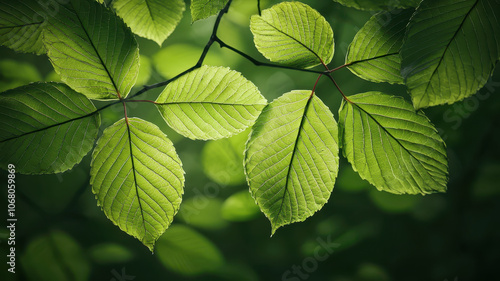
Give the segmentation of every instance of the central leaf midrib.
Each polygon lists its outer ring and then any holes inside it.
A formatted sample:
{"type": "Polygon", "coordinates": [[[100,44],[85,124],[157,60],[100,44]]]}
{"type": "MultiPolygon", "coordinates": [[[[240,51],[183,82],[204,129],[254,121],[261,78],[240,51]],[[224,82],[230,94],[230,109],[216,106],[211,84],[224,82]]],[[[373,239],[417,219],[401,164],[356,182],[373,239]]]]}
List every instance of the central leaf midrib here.
{"type": "Polygon", "coordinates": [[[282,196],[279,210],[276,216],[278,219],[283,207],[283,205],[285,200],[284,200],[288,190],[288,186],[289,182],[290,174],[293,163],[297,149],[302,129],[303,126],[305,121],[308,109],[312,101],[313,97],[312,94],[308,99],[304,108],[304,112],[301,118],[301,122],[300,122],[296,138],[294,144],[290,161],[285,179],[285,184],[283,196],[282,196]]]}
{"type": "Polygon", "coordinates": [[[101,57],[99,52],[98,51],[91,38],[82,22],[78,13],[72,3],[72,5],[76,16],[89,41],[94,51],[99,59],[99,60],[104,68],[116,91],[117,97],[120,99],[122,99],[121,95],[117,86],[111,74],[106,65],[101,57]]]}

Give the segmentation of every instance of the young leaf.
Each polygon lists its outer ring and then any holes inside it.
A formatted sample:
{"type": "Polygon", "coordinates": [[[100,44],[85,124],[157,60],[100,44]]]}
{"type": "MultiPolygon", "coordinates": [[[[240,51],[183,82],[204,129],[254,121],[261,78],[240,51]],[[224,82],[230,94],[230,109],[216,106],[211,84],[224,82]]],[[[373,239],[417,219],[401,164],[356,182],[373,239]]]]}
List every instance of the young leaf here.
{"type": "Polygon", "coordinates": [[[403,43],[403,39],[405,34],[406,26],[414,10],[410,9],[408,10],[398,10],[390,12],[381,12],[373,16],[358,32],[349,47],[346,59],[346,63],[351,71],[358,76],[366,80],[376,82],[385,82],[403,84],[403,79],[400,74],[401,68],[401,61],[399,51],[403,43]]]}
{"type": "Polygon", "coordinates": [[[171,142],[158,127],[153,124],[137,118],[129,118],[120,120],[106,129],[97,144],[92,156],[91,169],[91,180],[92,190],[107,217],[122,230],[138,239],[152,251],[156,240],[161,236],[171,223],[179,208],[184,184],[184,173],[181,162],[171,142]]]}
{"type": "Polygon", "coordinates": [[[5,46],[19,52],[25,52],[29,53],[42,54],[46,52],[42,42],[41,32],[45,25],[46,25],[47,13],[41,6],[41,1],[34,0],[16,1],[14,2],[10,0],[0,0],[0,45],[5,46]]]}
{"type": "Polygon", "coordinates": [[[113,2],[113,6],[118,14],[132,30],[135,34],[152,40],[161,46],[164,40],[172,33],[179,22],[185,9],[185,5],[183,0],[170,0],[166,1],[162,0],[117,0],[113,2]]]}
{"type": "Polygon", "coordinates": [[[114,99],[126,97],[136,80],[139,68],[139,50],[134,37],[129,28],[114,14],[102,5],[92,0],[68,0],[67,4],[58,6],[59,11],[54,17],[50,18],[49,23],[44,31],[44,43],[48,51],[48,55],[54,68],[64,82],[77,91],[93,99],[114,99]]]}
{"type": "Polygon", "coordinates": [[[293,91],[283,95],[268,105],[262,112],[252,129],[245,153],[245,170],[251,193],[263,213],[267,216],[271,223],[273,234],[280,226],[302,221],[311,216],[327,202],[333,189],[338,170],[338,159],[337,124],[330,110],[318,97],[312,96],[310,91],[293,91]]]}
{"type": "Polygon", "coordinates": [[[169,84],[156,100],[156,104],[161,114],[170,127],[182,135],[192,139],[218,139],[228,137],[242,131],[254,122],[267,102],[254,84],[247,80],[238,72],[222,67],[204,66],[187,74],[169,84]]]}
{"type": "Polygon", "coordinates": [[[224,8],[228,1],[229,0],[192,0],[190,8],[191,10],[192,22],[199,20],[204,19],[216,14],[224,8]]]}
{"type": "Polygon", "coordinates": [[[339,115],[340,140],[344,155],[363,179],[367,180],[378,189],[397,194],[426,194],[445,191],[448,178],[448,169],[445,143],[439,135],[437,131],[422,112],[415,112],[411,104],[399,97],[391,96],[376,92],[369,92],[348,97],[350,102],[342,102],[339,115]]]}
{"type": "Polygon", "coordinates": [[[441,1],[423,0],[409,24],[406,39],[401,51],[402,59],[402,73],[412,98],[415,109],[454,102],[461,100],[474,94],[486,83],[494,68],[500,56],[500,26],[498,22],[500,15],[500,1],[476,0],[463,0],[459,1],[451,0],[441,1]]]}
{"type": "Polygon", "coordinates": [[[333,0],[345,6],[354,8],[362,10],[391,10],[399,8],[403,8],[416,7],[422,0],[375,0],[377,1],[371,0],[333,0]]]}
{"type": "Polygon", "coordinates": [[[81,160],[92,148],[97,135],[100,124],[100,118],[98,114],[93,114],[97,108],[84,96],[76,92],[64,84],[50,82],[52,83],[34,83],[4,92],[0,96],[0,148],[2,152],[0,156],[0,165],[4,167],[8,164],[14,164],[17,172],[27,174],[42,174],[63,172],[70,169],[81,160]]]}
{"type": "Polygon", "coordinates": [[[254,41],[257,48],[265,57],[272,61],[285,65],[302,68],[307,68],[315,66],[322,63],[327,64],[331,61],[334,51],[334,47],[333,32],[330,25],[321,14],[307,5],[299,2],[283,2],[261,12],[263,16],[255,15],[251,17],[250,27],[254,37],[254,41]]]}
{"type": "Polygon", "coordinates": [[[156,252],[159,259],[167,268],[173,271],[184,275],[193,276],[209,272],[213,272],[220,268],[224,263],[224,259],[218,248],[209,240],[201,234],[194,230],[188,227],[180,225],[174,225],[159,239],[156,252]]]}

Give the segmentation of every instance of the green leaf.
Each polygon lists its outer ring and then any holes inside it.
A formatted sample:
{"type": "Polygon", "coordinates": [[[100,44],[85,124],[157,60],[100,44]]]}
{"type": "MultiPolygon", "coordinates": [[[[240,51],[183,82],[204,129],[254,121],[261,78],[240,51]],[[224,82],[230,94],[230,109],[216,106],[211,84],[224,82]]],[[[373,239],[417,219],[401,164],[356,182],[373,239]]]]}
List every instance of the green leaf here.
{"type": "Polygon", "coordinates": [[[254,41],[257,48],[264,56],[270,60],[284,65],[302,68],[307,68],[315,66],[322,63],[327,64],[331,61],[334,51],[334,47],[333,32],[330,25],[321,14],[307,5],[299,2],[283,2],[263,11],[261,16],[255,15],[251,17],[250,27],[254,37],[254,41]]]}
{"type": "Polygon", "coordinates": [[[117,16],[100,4],[92,0],[71,0],[65,5],[60,5],[58,13],[49,20],[49,24],[44,31],[44,43],[48,51],[49,58],[56,71],[64,82],[77,91],[93,99],[114,99],[126,97],[135,83],[139,69],[139,50],[133,34],[117,16]]]}
{"type": "Polygon", "coordinates": [[[252,129],[245,153],[245,170],[251,193],[263,213],[267,216],[271,223],[273,233],[281,226],[296,222],[303,221],[320,209],[327,202],[333,189],[338,170],[338,163],[337,124],[331,112],[323,102],[309,91],[302,90],[289,92],[270,103],[262,112],[252,129]]]}
{"type": "Polygon", "coordinates": [[[238,185],[246,183],[246,179],[244,173],[242,164],[243,162],[243,152],[245,149],[245,143],[248,138],[249,130],[247,130],[239,134],[226,139],[222,139],[215,141],[209,141],[204,146],[201,155],[201,161],[204,173],[212,180],[222,185],[238,185]]]}
{"type": "MultiPolygon", "coordinates": [[[[187,224],[193,226],[203,229],[212,230],[216,230],[221,229],[227,226],[227,222],[222,217],[221,211],[222,203],[221,199],[208,197],[198,192],[194,197],[189,198],[183,202],[179,212],[178,217],[187,224]]],[[[221,189],[219,185],[215,187],[221,189]]]]}
{"type": "Polygon", "coordinates": [[[366,0],[333,0],[336,2],[348,7],[350,7],[362,10],[390,10],[398,8],[402,8],[417,7],[421,0],[366,0]]]}
{"type": "Polygon", "coordinates": [[[252,219],[256,217],[259,213],[259,207],[255,203],[249,192],[245,190],[243,190],[232,195],[224,201],[223,205],[221,210],[223,218],[229,221],[247,221],[252,219]]]}
{"type": "Polygon", "coordinates": [[[224,8],[228,1],[229,0],[192,0],[190,8],[191,10],[192,22],[203,19],[207,18],[210,16],[215,15],[224,8]]]}
{"type": "Polygon", "coordinates": [[[340,109],[340,118],[339,122],[341,147],[345,156],[362,178],[368,181],[378,189],[397,194],[426,194],[445,191],[448,178],[448,170],[445,144],[434,127],[422,112],[416,112],[410,103],[399,97],[391,96],[376,92],[369,92],[348,97],[351,102],[343,102],[340,109]]]}
{"type": "Polygon", "coordinates": [[[84,96],[74,91],[64,84],[50,82],[52,83],[34,83],[4,92],[0,96],[0,148],[2,152],[0,156],[0,163],[4,168],[8,163],[16,165],[16,172],[27,174],[42,174],[63,172],[70,169],[81,160],[92,148],[97,135],[100,124],[100,116],[94,113],[96,109],[92,103],[84,96]]]}
{"type": "Polygon", "coordinates": [[[358,76],[366,80],[376,82],[385,82],[403,84],[403,79],[400,74],[401,68],[401,61],[399,51],[403,43],[403,39],[405,34],[406,26],[414,10],[410,9],[408,10],[397,10],[390,12],[381,12],[373,16],[356,35],[349,47],[346,59],[346,63],[351,71],[358,76]]]}
{"type": "Polygon", "coordinates": [[[224,263],[223,256],[213,243],[202,235],[194,230],[188,227],[180,225],[173,225],[158,241],[156,251],[157,256],[166,267],[171,270],[184,275],[192,276],[215,271],[221,267],[224,263]]]}
{"type": "Polygon", "coordinates": [[[185,5],[183,0],[170,0],[166,1],[162,0],[117,0],[113,2],[113,6],[116,10],[116,12],[132,30],[135,34],[152,40],[161,46],[163,42],[174,30],[180,21],[185,9],[185,5]]]}
{"type": "Polygon", "coordinates": [[[33,281],[85,281],[89,280],[91,268],[89,263],[82,248],[72,237],[65,233],[60,231],[52,231],[30,241],[20,259],[23,272],[27,275],[27,279],[33,281]]]}
{"type": "Polygon", "coordinates": [[[430,1],[424,0],[419,7],[409,23],[406,39],[401,51],[402,59],[402,73],[416,109],[420,108],[455,102],[475,94],[486,83],[494,68],[500,56],[500,26],[498,22],[500,15],[500,1],[476,0],[462,0],[430,1]]]}
{"type": "Polygon", "coordinates": [[[228,137],[242,131],[253,123],[267,102],[254,84],[247,80],[238,72],[222,67],[202,66],[169,84],[156,100],[156,104],[161,114],[170,127],[182,135],[192,139],[218,139],[228,137]]]}
{"type": "Polygon", "coordinates": [[[19,52],[25,52],[29,53],[42,54],[46,52],[42,42],[42,30],[46,24],[47,16],[47,11],[42,8],[41,1],[31,0],[18,1],[14,2],[9,0],[0,0],[0,45],[5,46],[19,52]]]}
{"type": "Polygon", "coordinates": [[[158,127],[153,124],[137,118],[129,118],[128,120],[122,119],[106,129],[98,142],[92,156],[91,171],[90,170],[92,190],[107,217],[122,230],[138,239],[152,251],[156,240],[161,236],[171,223],[180,206],[184,183],[184,173],[181,162],[171,142],[158,127]]]}

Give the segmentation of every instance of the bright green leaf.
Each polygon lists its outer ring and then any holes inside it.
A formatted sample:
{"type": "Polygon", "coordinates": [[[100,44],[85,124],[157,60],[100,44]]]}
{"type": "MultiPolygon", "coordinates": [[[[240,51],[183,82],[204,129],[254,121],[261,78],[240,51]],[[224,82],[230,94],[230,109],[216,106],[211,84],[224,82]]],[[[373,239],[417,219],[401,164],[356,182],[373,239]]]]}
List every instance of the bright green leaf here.
{"type": "Polygon", "coordinates": [[[229,0],[192,0],[190,8],[191,10],[192,22],[199,20],[204,19],[216,14],[224,8],[228,1],[229,0]]]}
{"type": "Polygon", "coordinates": [[[273,233],[281,226],[296,222],[303,221],[320,209],[328,200],[332,191],[338,170],[338,164],[337,124],[329,108],[316,96],[311,96],[311,91],[292,91],[275,100],[264,109],[252,129],[245,153],[245,170],[252,195],[261,210],[271,222],[273,233]]]}
{"type": "Polygon", "coordinates": [[[267,102],[254,84],[247,80],[238,72],[222,67],[204,66],[185,75],[169,84],[156,100],[156,104],[165,121],[177,132],[192,139],[218,139],[231,136],[244,130],[254,122],[267,102]]]}
{"type": "Polygon", "coordinates": [[[16,1],[14,2],[10,0],[0,0],[0,45],[5,46],[19,52],[25,52],[38,54],[42,54],[46,52],[42,42],[42,32],[47,20],[47,11],[44,10],[41,5],[42,1],[32,0],[16,1]]]}
{"type": "Polygon", "coordinates": [[[192,276],[215,271],[221,267],[224,263],[223,256],[214,244],[202,235],[194,230],[188,227],[180,225],[173,225],[158,241],[156,251],[157,256],[166,267],[171,270],[184,275],[192,276]]]}
{"type": "Polygon", "coordinates": [[[215,141],[210,141],[205,144],[201,154],[201,160],[204,172],[209,178],[218,183],[224,185],[237,185],[246,183],[246,179],[244,173],[242,164],[243,162],[243,152],[245,149],[245,145],[249,132],[248,130],[226,139],[222,139],[215,141]]]}
{"type": "Polygon", "coordinates": [[[440,1],[424,0],[419,7],[409,23],[406,39],[401,51],[402,59],[402,73],[416,109],[420,108],[455,102],[475,94],[487,81],[500,57],[500,26],[498,20],[500,16],[500,1],[478,0],[450,0],[440,1]]]}
{"type": "Polygon", "coordinates": [[[403,84],[403,79],[400,74],[401,68],[401,61],[399,51],[403,43],[407,23],[413,13],[413,10],[397,10],[390,12],[381,12],[373,16],[356,35],[349,47],[346,59],[346,63],[351,71],[360,77],[369,81],[378,82],[385,82],[403,84]]]}
{"type": "Polygon", "coordinates": [[[96,1],[88,0],[71,0],[65,5],[60,5],[58,13],[50,19],[49,23],[44,31],[44,42],[47,49],[49,58],[56,71],[64,82],[77,91],[93,99],[114,99],[126,97],[135,83],[139,68],[139,52],[137,43],[130,29],[114,14],[96,1]]]}
{"type": "Polygon", "coordinates": [[[392,10],[398,8],[403,8],[416,7],[422,0],[333,0],[345,6],[354,8],[362,10],[392,10]]]}
{"type": "Polygon", "coordinates": [[[315,66],[322,63],[327,64],[331,61],[334,51],[334,47],[333,32],[330,25],[321,14],[307,5],[299,2],[283,2],[263,11],[261,16],[255,15],[251,17],[250,27],[254,37],[254,41],[257,48],[265,57],[272,61],[285,65],[302,68],[307,68],[315,66]]]}
{"type": "Polygon", "coordinates": [[[92,156],[91,171],[90,170],[92,190],[107,217],[124,231],[138,239],[152,251],[155,242],[169,226],[178,210],[182,198],[184,182],[184,173],[181,162],[171,142],[157,126],[137,118],[129,118],[128,120],[122,119],[106,129],[98,142],[92,156]]]}
{"type": "Polygon", "coordinates": [[[33,281],[85,281],[89,280],[90,274],[90,265],[81,247],[74,239],[64,232],[58,231],[53,231],[38,237],[29,242],[24,253],[21,257],[20,261],[28,280],[33,281]]]}
{"type": "Polygon", "coordinates": [[[56,83],[34,83],[10,90],[0,94],[0,151],[0,164],[4,167],[10,163],[16,165],[16,172],[28,174],[41,174],[62,172],[72,168],[76,164],[92,149],[100,124],[100,118],[98,114],[93,114],[97,108],[84,96],[74,91],[64,84],[56,83]]]}
{"type": "Polygon", "coordinates": [[[345,156],[362,178],[367,180],[378,189],[397,194],[426,194],[445,191],[448,178],[448,169],[445,143],[439,135],[437,131],[422,112],[416,112],[410,103],[399,97],[391,96],[376,92],[369,92],[349,97],[350,102],[344,101],[340,109],[340,118],[339,122],[341,147],[345,156]]]}
{"type": "Polygon", "coordinates": [[[161,46],[163,42],[174,30],[181,19],[185,8],[184,0],[115,0],[112,4],[118,14],[132,30],[135,34],[152,40],[161,46]]]}
{"type": "Polygon", "coordinates": [[[252,219],[256,217],[259,213],[259,207],[255,203],[255,202],[248,191],[244,190],[236,193],[232,195],[224,201],[221,212],[224,219],[231,221],[247,221],[252,219]]]}

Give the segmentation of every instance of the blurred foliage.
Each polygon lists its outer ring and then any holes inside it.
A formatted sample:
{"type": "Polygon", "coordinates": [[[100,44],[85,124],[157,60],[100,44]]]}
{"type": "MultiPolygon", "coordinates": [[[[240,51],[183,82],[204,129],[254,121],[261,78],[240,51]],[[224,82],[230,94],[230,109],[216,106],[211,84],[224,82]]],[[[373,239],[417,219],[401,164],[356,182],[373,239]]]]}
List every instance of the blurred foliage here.
{"type": "MultiPolygon", "coordinates": [[[[153,255],[140,243],[109,222],[96,204],[89,185],[89,155],[68,173],[39,176],[17,175],[16,204],[17,227],[16,238],[17,271],[14,276],[3,269],[0,273],[0,280],[111,280],[124,273],[138,280],[234,280],[251,281],[282,280],[284,272],[290,271],[289,280],[305,280],[292,272],[295,265],[299,266],[307,280],[336,281],[355,281],[486,280],[497,280],[497,267],[500,262],[500,113],[500,71],[496,70],[489,83],[477,94],[459,103],[426,109],[425,113],[436,126],[447,143],[450,165],[450,180],[447,193],[422,196],[396,196],[377,191],[355,173],[345,159],[341,158],[339,176],[330,199],[323,209],[305,222],[283,227],[271,239],[269,222],[248,200],[248,189],[241,171],[242,134],[230,139],[211,142],[194,141],[180,137],[167,126],[152,104],[128,103],[130,116],[138,116],[157,124],[175,144],[187,174],[185,193],[179,214],[174,219],[175,224],[159,239],[157,249],[153,255]],[[210,156],[212,165],[203,162],[210,156]],[[315,271],[305,271],[315,265],[315,271]]],[[[187,9],[179,26],[160,48],[155,42],[138,37],[141,55],[151,59],[150,76],[144,69],[144,83],[150,84],[163,81],[193,65],[210,35],[214,17],[192,23],[187,9]]],[[[256,66],[231,52],[213,45],[207,63],[229,66],[256,84],[269,101],[292,89],[312,89],[317,75],[256,66]]],[[[332,1],[308,0],[308,4],[322,13],[333,27],[336,48],[331,67],[344,64],[346,49],[356,33],[370,17],[372,13],[344,7],[332,1]]],[[[2,47],[0,51],[0,87],[11,87],[39,80],[57,80],[46,56],[19,54],[2,47]]],[[[248,25],[250,15],[257,13],[256,1],[235,0],[229,12],[223,19],[220,34],[223,40],[258,59],[265,61],[255,48],[248,25]]],[[[333,73],[345,93],[351,95],[373,90],[409,98],[403,86],[369,83],[343,69],[333,73]]],[[[336,118],[341,98],[327,79],[321,79],[317,87],[317,94],[332,110],[336,118]]],[[[119,105],[102,111],[102,129],[123,117],[123,108],[119,105]]],[[[0,235],[1,253],[7,253],[7,234],[4,227],[0,235]]],[[[153,99],[159,94],[159,90],[144,94],[144,99],[153,99]]],[[[6,204],[3,200],[1,220],[6,221],[6,204]]],[[[280,1],[261,1],[263,9],[280,1]]],[[[0,179],[6,182],[6,171],[0,170],[0,179]]],[[[6,188],[2,188],[2,198],[7,198],[6,188]]],[[[146,59],[141,59],[144,68],[146,59]]]]}

